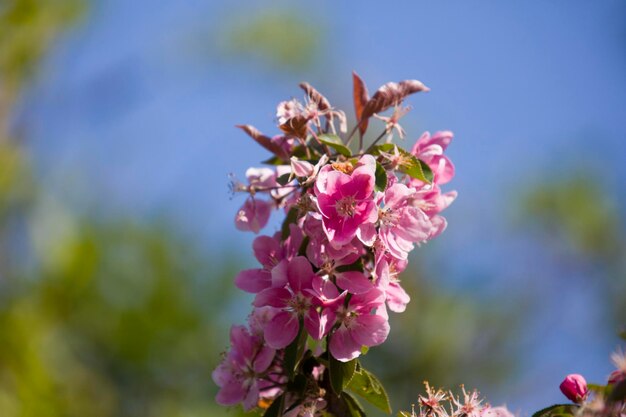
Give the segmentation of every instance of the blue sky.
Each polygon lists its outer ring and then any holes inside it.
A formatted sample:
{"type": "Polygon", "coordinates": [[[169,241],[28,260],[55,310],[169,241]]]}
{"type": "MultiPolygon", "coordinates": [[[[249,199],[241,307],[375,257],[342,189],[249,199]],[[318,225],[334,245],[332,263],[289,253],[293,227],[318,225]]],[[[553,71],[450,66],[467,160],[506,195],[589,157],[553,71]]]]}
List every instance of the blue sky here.
{"type": "Polygon", "coordinates": [[[624,208],[626,163],[626,4],[619,0],[598,2],[563,0],[515,2],[481,1],[295,2],[279,1],[171,1],[155,7],[153,2],[117,0],[97,3],[78,27],[64,36],[48,58],[34,88],[25,96],[17,121],[29,136],[41,176],[55,193],[79,209],[144,217],[167,216],[185,233],[215,251],[249,247],[252,237],[235,231],[231,220],[242,199],[230,199],[227,190],[229,172],[242,178],[246,168],[266,158],[266,153],[233,126],[245,122],[274,134],[274,109],[278,101],[302,94],[296,84],[305,79],[350,113],[351,71],[356,69],[372,91],[387,81],[418,78],[433,90],[408,100],[414,110],[406,117],[407,147],[424,130],[454,130],[456,137],[449,150],[458,172],[451,186],[459,191],[459,199],[448,211],[449,229],[436,243],[428,262],[441,269],[442,280],[455,289],[486,288],[490,297],[511,298],[528,280],[545,281],[541,316],[520,339],[536,369],[526,369],[508,389],[497,391],[498,399],[528,410],[561,399],[555,388],[565,373],[577,371],[601,380],[609,370],[608,355],[615,342],[610,329],[601,328],[601,313],[578,314],[575,321],[560,317],[548,297],[563,293],[563,315],[579,310],[576,306],[597,304],[595,287],[584,275],[589,271],[573,271],[573,289],[563,291],[563,271],[544,250],[510,226],[511,205],[526,184],[585,167],[611,190],[624,208]],[[298,10],[301,19],[319,29],[319,49],[310,67],[293,70],[279,69],[268,59],[245,55],[231,56],[223,53],[224,29],[236,14],[245,22],[266,10],[298,10]],[[474,276],[487,276],[487,282],[473,283],[474,276]]]}

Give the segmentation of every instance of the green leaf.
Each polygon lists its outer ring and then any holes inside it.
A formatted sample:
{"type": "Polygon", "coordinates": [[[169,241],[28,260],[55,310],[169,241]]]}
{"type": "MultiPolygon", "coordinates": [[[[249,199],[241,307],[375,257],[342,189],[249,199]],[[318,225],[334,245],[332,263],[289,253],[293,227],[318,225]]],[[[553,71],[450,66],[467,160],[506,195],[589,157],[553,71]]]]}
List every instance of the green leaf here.
{"type": "Polygon", "coordinates": [[[349,393],[344,391],[341,396],[345,403],[348,409],[351,414],[351,417],[366,417],[365,411],[361,405],[356,398],[349,393]]]}
{"type": "Polygon", "coordinates": [[[432,183],[433,179],[433,175],[432,171],[428,165],[424,162],[408,152],[403,151],[407,153],[403,155],[405,162],[397,168],[399,171],[408,175],[414,178],[422,181],[428,183],[432,183]]]}
{"type": "Polygon", "coordinates": [[[391,143],[384,143],[386,144],[377,145],[373,147],[371,153],[372,155],[377,156],[384,152],[385,153],[389,153],[393,151],[396,146],[395,144],[391,143]]]}
{"type": "Polygon", "coordinates": [[[300,321],[298,334],[292,343],[285,348],[284,364],[284,368],[290,381],[292,381],[295,373],[295,371],[298,361],[303,355],[306,342],[307,333],[304,329],[303,323],[303,319],[301,317],[300,321]]]}
{"type": "Polygon", "coordinates": [[[265,412],[262,417],[278,417],[282,416],[282,411],[284,407],[284,395],[281,395],[274,400],[270,406],[265,412]]]}
{"type": "Polygon", "coordinates": [[[318,136],[318,139],[323,143],[335,150],[338,153],[344,156],[349,157],[351,156],[351,152],[349,148],[344,145],[343,142],[339,136],[330,134],[323,134],[318,136]]]}
{"type": "Polygon", "coordinates": [[[344,389],[349,383],[353,377],[356,367],[358,361],[355,359],[348,362],[343,362],[339,361],[330,355],[329,369],[331,386],[334,392],[338,395],[342,393],[344,389]]]}
{"type": "Polygon", "coordinates": [[[401,158],[401,162],[397,169],[403,173],[427,183],[432,183],[433,179],[433,173],[429,166],[414,155],[402,148],[394,144],[389,143],[375,146],[371,153],[374,155],[380,155],[383,153],[393,154],[397,151],[397,152],[401,158]]]}
{"type": "Polygon", "coordinates": [[[363,272],[364,269],[362,259],[360,258],[359,257],[356,261],[351,264],[347,265],[342,265],[335,267],[335,271],[340,273],[345,272],[354,271],[358,271],[363,272]]]}
{"type": "Polygon", "coordinates": [[[411,417],[411,414],[409,412],[403,411],[399,411],[397,415],[397,417],[411,417]]]}
{"type": "Polygon", "coordinates": [[[283,222],[281,230],[281,234],[282,240],[285,240],[290,234],[290,227],[289,229],[290,224],[294,223],[297,221],[298,217],[298,209],[294,207],[292,207],[288,212],[287,216],[283,222]]]}
{"type": "Polygon", "coordinates": [[[534,417],[548,417],[567,416],[571,416],[575,415],[579,406],[574,404],[556,404],[538,411],[531,416],[534,417]]]}
{"type": "Polygon", "coordinates": [[[388,396],[380,381],[370,372],[360,366],[356,371],[348,386],[350,390],[381,410],[389,414],[391,413],[391,408],[388,396]]]}
{"type": "Polygon", "coordinates": [[[274,156],[266,160],[262,161],[263,164],[270,165],[278,166],[279,165],[284,165],[285,163],[282,159],[276,156],[274,156]]]}
{"type": "Polygon", "coordinates": [[[387,172],[379,162],[376,162],[375,181],[375,190],[378,191],[385,191],[387,184],[387,172]]]}
{"type": "Polygon", "coordinates": [[[287,185],[290,181],[291,174],[290,173],[286,173],[276,178],[276,182],[281,185],[283,186],[287,185]]]}
{"type": "Polygon", "coordinates": [[[626,330],[622,331],[621,331],[619,335],[619,337],[623,339],[624,340],[626,340],[626,330]]]}

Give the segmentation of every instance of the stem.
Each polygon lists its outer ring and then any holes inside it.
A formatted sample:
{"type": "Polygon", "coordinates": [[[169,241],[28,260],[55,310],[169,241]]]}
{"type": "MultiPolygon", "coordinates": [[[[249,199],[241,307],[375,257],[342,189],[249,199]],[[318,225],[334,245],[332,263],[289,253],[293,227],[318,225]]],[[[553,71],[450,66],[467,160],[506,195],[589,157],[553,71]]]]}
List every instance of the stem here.
{"type": "Polygon", "coordinates": [[[370,152],[377,143],[388,133],[386,128],[374,141],[367,149],[365,152],[366,154],[370,152]]]}
{"type": "Polygon", "coordinates": [[[313,138],[317,141],[319,145],[324,148],[326,153],[330,158],[331,154],[329,147],[321,141],[313,130],[309,127],[309,130],[312,135],[313,138]]]}

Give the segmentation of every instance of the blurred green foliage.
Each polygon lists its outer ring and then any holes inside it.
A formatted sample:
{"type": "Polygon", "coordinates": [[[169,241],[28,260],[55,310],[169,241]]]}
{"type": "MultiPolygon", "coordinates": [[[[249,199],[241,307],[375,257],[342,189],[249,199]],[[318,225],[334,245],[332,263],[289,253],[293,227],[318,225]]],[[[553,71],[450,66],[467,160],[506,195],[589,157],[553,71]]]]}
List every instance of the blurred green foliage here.
{"type": "Polygon", "coordinates": [[[615,328],[625,325],[626,307],[626,245],[624,225],[617,199],[609,192],[602,187],[603,182],[597,179],[592,179],[587,174],[573,172],[566,177],[547,182],[532,184],[522,196],[519,213],[524,225],[533,229],[542,236],[542,241],[550,243],[561,254],[572,254],[571,260],[595,264],[603,277],[599,282],[605,297],[601,304],[609,309],[616,322],[615,328]]]}
{"type": "MultiPolygon", "coordinates": [[[[214,404],[215,387],[209,376],[227,345],[233,309],[250,309],[235,297],[233,278],[240,265],[233,260],[214,258],[169,227],[134,219],[82,217],[39,184],[21,140],[9,134],[7,127],[14,101],[39,71],[39,63],[53,44],[55,36],[71,24],[85,11],[85,3],[78,0],[4,0],[0,5],[0,417],[80,416],[111,417],[209,416],[242,414],[236,409],[227,410],[214,404]]],[[[381,376],[393,397],[395,407],[405,408],[414,400],[424,378],[442,385],[460,384],[462,375],[481,375],[484,380],[501,381],[509,371],[505,341],[514,327],[498,307],[488,308],[465,297],[451,295],[422,279],[407,276],[404,284],[413,299],[406,313],[391,317],[393,332],[388,343],[371,351],[364,361],[381,376]]],[[[250,54],[293,70],[309,66],[318,50],[322,29],[312,26],[290,10],[268,10],[227,25],[229,49],[240,54],[250,54]]]]}
{"type": "Polygon", "coordinates": [[[318,20],[314,26],[298,9],[288,8],[265,8],[261,11],[237,15],[230,19],[226,19],[226,23],[221,27],[221,47],[224,54],[235,56],[241,56],[257,59],[273,68],[300,71],[314,64],[324,37],[324,28],[318,20]]]}

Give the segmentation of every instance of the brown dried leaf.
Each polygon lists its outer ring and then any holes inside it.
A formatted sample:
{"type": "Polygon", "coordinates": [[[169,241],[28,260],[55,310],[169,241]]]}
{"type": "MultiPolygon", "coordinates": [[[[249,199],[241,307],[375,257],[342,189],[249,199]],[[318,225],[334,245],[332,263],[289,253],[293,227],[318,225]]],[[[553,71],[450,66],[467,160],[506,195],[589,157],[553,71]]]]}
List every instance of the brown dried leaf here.
{"type": "Polygon", "coordinates": [[[290,158],[281,147],[277,143],[273,142],[270,137],[264,135],[257,129],[251,125],[237,125],[236,127],[241,129],[245,132],[260,145],[280,158],[286,161],[290,158]]]}
{"type": "Polygon", "coordinates": [[[328,100],[320,93],[316,89],[306,82],[299,83],[299,85],[306,93],[310,100],[312,102],[316,103],[318,109],[323,111],[332,109],[328,100]]]}
{"type": "Polygon", "coordinates": [[[283,124],[278,127],[285,133],[285,134],[303,139],[306,139],[307,135],[307,124],[310,119],[302,115],[298,115],[288,120],[283,124]]]}
{"type": "MultiPolygon", "coordinates": [[[[353,71],[353,98],[356,117],[357,121],[360,121],[362,118],[363,111],[366,105],[369,100],[369,94],[366,85],[356,72],[353,71]]],[[[359,125],[360,134],[362,135],[366,132],[368,124],[368,119],[362,121],[359,125]]]]}
{"type": "Polygon", "coordinates": [[[417,80],[406,80],[399,83],[391,82],[387,83],[380,87],[372,97],[366,104],[361,115],[361,122],[376,113],[383,112],[392,106],[400,104],[407,96],[417,92],[426,91],[430,91],[424,84],[417,80]]]}

